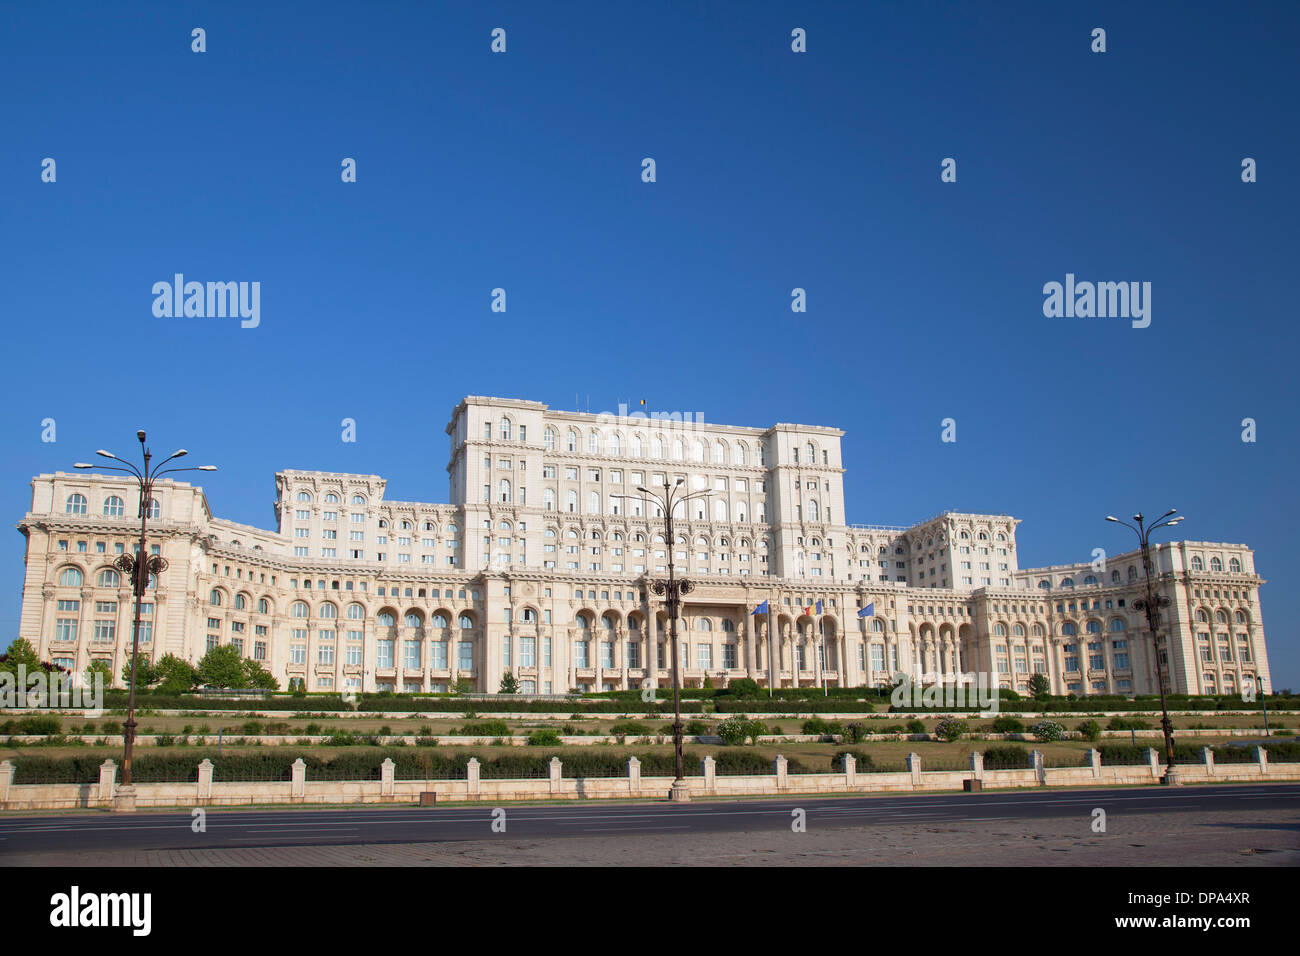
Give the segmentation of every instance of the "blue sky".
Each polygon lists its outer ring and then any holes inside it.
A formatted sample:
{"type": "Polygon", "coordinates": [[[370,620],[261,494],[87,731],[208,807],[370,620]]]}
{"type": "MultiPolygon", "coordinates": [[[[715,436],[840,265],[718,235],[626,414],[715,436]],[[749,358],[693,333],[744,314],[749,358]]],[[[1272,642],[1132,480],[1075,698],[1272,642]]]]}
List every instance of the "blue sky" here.
{"type": "MultiPolygon", "coordinates": [[[[708,4],[275,4],[10,5],[0,15],[0,262],[7,351],[0,502],[13,523],[27,510],[31,475],[69,467],[103,445],[124,452],[144,426],[156,452],[182,445],[222,469],[203,482],[217,515],[269,527],[275,470],[286,466],[383,474],[393,498],[445,501],[448,413],[465,393],[521,397],[600,412],[645,397],[651,408],[699,411],[707,421],[757,425],[788,421],[843,427],[849,521],[905,524],[949,508],[1016,514],[1022,566],[1088,560],[1094,547],[1127,550],[1131,540],[1102,516],[1180,508],[1185,538],[1249,543],[1255,550],[1275,686],[1300,686],[1294,462],[1297,434],[1291,353],[1296,249],[1295,5],[1036,3],[708,4]],[[180,271],[190,279],[260,281],[262,323],[153,317],[151,285],[180,271]],[[1070,272],[1085,280],[1152,282],[1152,323],[1044,316],[1042,286],[1070,272]],[[1241,183],[1242,157],[1257,159],[1259,182],[1241,183]],[[808,313],[790,312],[792,288],[807,289],[808,313]],[[942,158],[957,159],[957,183],[940,183],[942,158]],[[358,442],[339,442],[342,418],[357,420],[358,442]],[[492,28],[507,30],[507,53],[489,52],[492,28]],[[207,53],[190,52],[191,28],[207,30],[207,53]],[[807,30],[808,53],[790,52],[792,28],[807,30]],[[340,182],[342,158],[357,159],[358,182],[340,182]],[[488,310],[494,287],[507,289],[507,313],[488,310]],[[940,420],[957,419],[957,442],[940,442],[940,420]],[[40,182],[42,158],[57,160],[57,183],[40,182]],[[642,158],[656,159],[657,183],[640,182],[642,158]],[[1089,51],[1096,26],[1107,29],[1107,53],[1089,51]],[[42,419],[57,420],[57,442],[41,443],[42,419]],[[1245,417],[1257,420],[1258,441],[1241,442],[1245,417]]],[[[21,596],[22,538],[14,531],[0,552],[0,629],[13,635],[21,596]]]]}

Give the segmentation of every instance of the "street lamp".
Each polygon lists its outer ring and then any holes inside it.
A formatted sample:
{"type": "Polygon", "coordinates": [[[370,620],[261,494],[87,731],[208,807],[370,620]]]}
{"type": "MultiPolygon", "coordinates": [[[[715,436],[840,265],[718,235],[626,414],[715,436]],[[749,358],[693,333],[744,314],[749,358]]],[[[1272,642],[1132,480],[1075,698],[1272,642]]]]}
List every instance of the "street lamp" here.
{"type": "Polygon", "coordinates": [[[142,599],[148,588],[150,577],[158,575],[167,568],[168,562],[160,555],[149,555],[146,542],[147,519],[155,480],[163,475],[189,471],[216,471],[216,465],[206,465],[189,468],[162,469],[163,465],[188,454],[187,450],[181,449],[151,467],[151,453],[145,444],[146,432],[140,429],[136,434],[142,450],[143,470],[103,449],[97,450],[96,455],[118,462],[120,466],[86,463],[74,463],[76,469],[98,469],[122,472],[134,476],[139,487],[140,539],[136,555],[122,554],[114,565],[132,580],[135,602],[127,720],[124,724],[124,749],[122,782],[114,797],[114,810],[134,810],[135,796],[132,780],[132,762],[136,723],[134,719],[135,695],[142,599]]]}
{"type": "MultiPolygon", "coordinates": [[[[665,514],[668,552],[667,581],[657,580],[651,582],[650,589],[657,595],[663,595],[669,615],[672,658],[672,673],[674,712],[673,734],[675,753],[675,779],[668,796],[671,802],[689,802],[689,789],[684,778],[683,729],[680,707],[680,671],[677,629],[681,597],[694,589],[694,583],[688,579],[676,577],[673,556],[675,541],[673,529],[673,509],[689,500],[711,496],[712,490],[703,490],[682,495],[676,494],[685,479],[679,477],[672,485],[665,476],[662,495],[637,485],[636,491],[659,504],[665,514]]],[[[630,498],[635,496],[621,495],[616,497],[630,498]]]]}
{"type": "Polygon", "coordinates": [[[1157,596],[1154,591],[1152,576],[1153,567],[1150,555],[1149,538],[1151,533],[1160,528],[1174,526],[1183,520],[1183,516],[1173,517],[1177,509],[1171,509],[1149,526],[1145,525],[1143,515],[1139,513],[1133,516],[1136,526],[1108,515],[1105,520],[1121,524],[1131,529],[1137,534],[1141,548],[1145,579],[1145,597],[1133,602],[1133,607],[1145,612],[1154,647],[1158,682],[1162,711],[1162,726],[1164,737],[1166,764],[1166,772],[1161,782],[1167,785],[1179,785],[1174,764],[1174,744],[1172,722],[1169,716],[1166,702],[1164,684],[1164,673],[1161,661],[1158,631],[1160,620],[1160,608],[1169,606],[1170,600],[1165,596],[1157,596]]]}

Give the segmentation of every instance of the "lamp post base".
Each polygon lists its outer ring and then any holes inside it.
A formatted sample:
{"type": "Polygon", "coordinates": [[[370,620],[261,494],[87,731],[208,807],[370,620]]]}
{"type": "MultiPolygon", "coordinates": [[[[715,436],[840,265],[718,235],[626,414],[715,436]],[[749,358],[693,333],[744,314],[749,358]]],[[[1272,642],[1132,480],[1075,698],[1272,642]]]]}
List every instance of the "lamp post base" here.
{"type": "Polygon", "coordinates": [[[1168,768],[1165,773],[1161,778],[1161,784],[1167,786],[1182,786],[1183,782],[1176,768],[1168,768]]]}
{"type": "Polygon", "coordinates": [[[690,801],[690,794],[689,787],[685,781],[681,779],[674,781],[669,793],[669,800],[673,803],[686,803],[690,801]]]}
{"type": "Polygon", "coordinates": [[[113,812],[136,812],[136,792],[134,786],[123,786],[116,787],[111,808],[113,812]]]}

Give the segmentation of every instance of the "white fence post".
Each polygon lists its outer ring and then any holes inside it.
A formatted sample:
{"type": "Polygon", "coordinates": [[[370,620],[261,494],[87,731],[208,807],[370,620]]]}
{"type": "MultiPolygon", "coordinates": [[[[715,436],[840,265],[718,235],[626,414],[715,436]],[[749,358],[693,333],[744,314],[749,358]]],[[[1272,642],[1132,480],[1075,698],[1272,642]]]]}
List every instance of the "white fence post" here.
{"type": "Polygon", "coordinates": [[[558,756],[550,758],[549,769],[550,793],[555,794],[561,792],[562,775],[561,770],[561,762],[558,756]]]}
{"type": "Polygon", "coordinates": [[[471,757],[467,764],[467,792],[469,796],[478,796],[481,790],[480,761],[475,757],[471,757]]]}
{"type": "Polygon", "coordinates": [[[788,786],[788,761],[783,755],[777,755],[774,759],[774,771],[776,778],[776,785],[778,790],[785,790],[788,786]]]}
{"type": "Polygon", "coordinates": [[[846,754],[843,758],[843,767],[845,775],[846,785],[850,789],[856,787],[856,758],[850,754],[846,754]]]}
{"type": "Polygon", "coordinates": [[[114,800],[117,766],[112,759],[107,759],[100,765],[99,786],[99,801],[110,803],[114,800]]]}
{"type": "Polygon", "coordinates": [[[921,760],[918,754],[913,752],[908,754],[907,759],[907,764],[911,777],[911,781],[913,788],[920,788],[922,781],[922,775],[921,760]]]}
{"type": "Polygon", "coordinates": [[[305,795],[306,769],[305,761],[299,756],[292,765],[291,792],[291,800],[298,801],[304,799],[305,795]]]}
{"type": "Polygon", "coordinates": [[[8,759],[0,762],[0,808],[8,803],[9,793],[16,771],[16,765],[8,759]]]}
{"type": "Polygon", "coordinates": [[[392,797],[395,795],[395,762],[390,758],[386,757],[381,765],[381,796],[392,797]]]}

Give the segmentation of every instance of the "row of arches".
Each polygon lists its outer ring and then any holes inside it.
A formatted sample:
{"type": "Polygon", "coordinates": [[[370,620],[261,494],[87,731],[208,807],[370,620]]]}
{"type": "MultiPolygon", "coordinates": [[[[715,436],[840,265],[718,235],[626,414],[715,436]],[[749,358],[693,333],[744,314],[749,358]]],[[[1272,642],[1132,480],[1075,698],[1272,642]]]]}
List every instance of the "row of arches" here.
{"type": "MultiPolygon", "coordinates": [[[[647,435],[636,430],[625,436],[621,430],[608,431],[603,438],[599,429],[589,429],[584,438],[577,428],[569,428],[562,437],[553,426],[547,426],[543,433],[543,446],[548,453],[560,451],[608,456],[704,462],[742,466],[767,464],[765,446],[760,442],[750,443],[740,440],[734,441],[674,438],[668,439],[662,434],[647,435]]],[[[503,418],[500,432],[504,437],[510,434],[509,422],[503,418]]]]}

